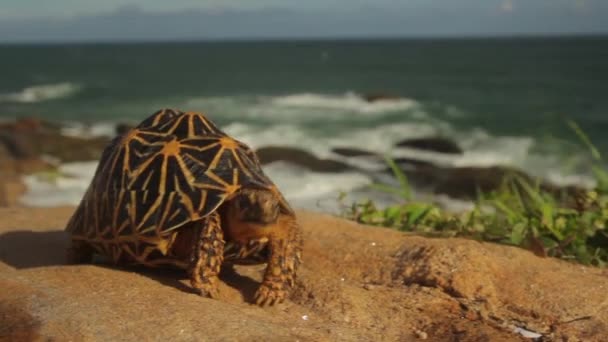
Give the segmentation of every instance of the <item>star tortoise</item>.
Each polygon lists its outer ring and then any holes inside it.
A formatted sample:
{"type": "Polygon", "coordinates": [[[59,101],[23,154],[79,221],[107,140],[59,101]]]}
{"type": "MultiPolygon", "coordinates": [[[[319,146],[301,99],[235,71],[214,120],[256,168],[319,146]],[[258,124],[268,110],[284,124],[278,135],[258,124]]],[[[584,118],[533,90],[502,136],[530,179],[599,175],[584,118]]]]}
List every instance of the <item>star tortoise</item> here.
{"type": "Polygon", "coordinates": [[[177,267],[188,272],[191,285],[201,296],[218,298],[218,275],[223,264],[267,264],[262,282],[255,295],[255,303],[264,306],[283,302],[293,287],[298,267],[301,262],[302,234],[294,212],[277,187],[262,170],[258,157],[247,145],[227,135],[201,113],[164,109],[156,112],[129,131],[113,139],[103,152],[94,176],[79,205],[65,228],[72,240],[67,252],[68,263],[90,263],[96,254],[104,256],[117,265],[142,265],[152,267],[177,267]]]}

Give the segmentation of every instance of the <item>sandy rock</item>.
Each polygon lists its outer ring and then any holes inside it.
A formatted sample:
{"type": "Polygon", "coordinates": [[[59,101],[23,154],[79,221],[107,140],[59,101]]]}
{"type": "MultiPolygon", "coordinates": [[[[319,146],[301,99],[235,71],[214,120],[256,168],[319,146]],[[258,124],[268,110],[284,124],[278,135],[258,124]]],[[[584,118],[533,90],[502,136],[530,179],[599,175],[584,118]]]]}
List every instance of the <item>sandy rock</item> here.
{"type": "Polygon", "coordinates": [[[304,261],[296,288],[289,301],[276,307],[262,308],[250,304],[255,290],[262,276],[263,266],[239,266],[235,271],[223,270],[219,300],[201,298],[190,291],[186,275],[177,271],[111,267],[107,265],[64,266],[63,253],[67,240],[62,230],[73,208],[0,209],[0,332],[0,340],[62,340],[119,341],[137,340],[208,341],[224,340],[237,341],[263,340],[268,341],[412,341],[424,338],[429,341],[531,341],[513,331],[517,326],[542,334],[547,340],[574,341],[603,341],[608,327],[607,272],[553,259],[540,258],[521,249],[460,239],[428,239],[386,229],[362,226],[330,216],[301,211],[297,212],[305,231],[304,261]]]}
{"type": "Polygon", "coordinates": [[[9,175],[0,173],[0,207],[11,207],[20,205],[19,201],[20,197],[26,193],[27,189],[25,185],[21,179],[17,176],[13,175],[9,175]]]}

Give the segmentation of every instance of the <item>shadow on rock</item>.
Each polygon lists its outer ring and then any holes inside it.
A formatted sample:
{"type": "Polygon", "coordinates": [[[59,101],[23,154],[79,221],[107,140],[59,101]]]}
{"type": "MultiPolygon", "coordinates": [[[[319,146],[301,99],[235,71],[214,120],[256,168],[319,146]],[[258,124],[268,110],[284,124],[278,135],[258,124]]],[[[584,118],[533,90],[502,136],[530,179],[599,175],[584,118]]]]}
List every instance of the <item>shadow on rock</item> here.
{"type": "MultiPolygon", "coordinates": [[[[190,280],[186,271],[179,269],[167,267],[168,268],[150,268],[143,266],[116,266],[106,262],[92,264],[104,268],[126,272],[133,272],[149,278],[165,286],[171,287],[183,292],[190,294],[199,294],[196,290],[190,286],[190,280]]],[[[254,303],[254,297],[260,283],[245,275],[239,274],[235,268],[229,264],[224,264],[219,275],[220,281],[240,292],[243,300],[250,303],[254,303]]]]}
{"type": "Polygon", "coordinates": [[[224,265],[220,273],[220,279],[224,282],[229,286],[239,291],[241,294],[245,302],[252,303],[255,301],[254,297],[260,283],[249,277],[244,275],[239,274],[235,268],[230,265],[224,265]]]}
{"type": "MultiPolygon", "coordinates": [[[[38,232],[29,230],[23,230],[4,233],[0,237],[0,261],[18,269],[22,269],[49,266],[67,265],[65,252],[69,241],[68,235],[63,231],[38,232]]],[[[100,259],[90,264],[95,266],[128,272],[135,272],[152,279],[164,285],[169,286],[188,293],[196,293],[190,286],[187,271],[168,268],[153,269],[140,266],[116,266],[109,263],[104,259],[100,259]]],[[[230,264],[224,264],[219,278],[229,286],[241,292],[244,300],[248,302],[253,302],[255,293],[259,285],[257,281],[245,275],[241,275],[230,264]]]]}
{"type": "Polygon", "coordinates": [[[28,230],[22,230],[3,233],[0,237],[0,261],[18,269],[58,265],[66,265],[65,252],[68,242],[68,235],[63,231],[53,231],[39,232],[28,230]]]}
{"type": "Polygon", "coordinates": [[[182,281],[188,280],[187,273],[183,270],[168,268],[149,268],[142,266],[118,266],[107,263],[95,263],[94,265],[114,270],[118,270],[126,272],[135,272],[158,282],[166,286],[172,287],[183,292],[194,294],[196,293],[194,289],[182,281]]]}

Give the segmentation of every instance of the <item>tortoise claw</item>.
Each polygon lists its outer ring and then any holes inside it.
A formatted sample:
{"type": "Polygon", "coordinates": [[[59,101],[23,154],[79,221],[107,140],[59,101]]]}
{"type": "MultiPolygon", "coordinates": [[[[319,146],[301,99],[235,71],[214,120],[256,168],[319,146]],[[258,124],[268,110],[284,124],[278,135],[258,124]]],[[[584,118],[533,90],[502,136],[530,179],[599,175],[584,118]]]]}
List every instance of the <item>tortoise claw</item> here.
{"type": "Polygon", "coordinates": [[[217,287],[210,283],[205,283],[195,287],[195,289],[196,293],[203,297],[208,298],[217,299],[219,296],[219,291],[217,287]]]}
{"type": "Polygon", "coordinates": [[[255,303],[261,307],[270,306],[284,302],[286,296],[286,292],[280,289],[274,288],[271,286],[264,284],[262,284],[258,290],[255,295],[255,303]]]}

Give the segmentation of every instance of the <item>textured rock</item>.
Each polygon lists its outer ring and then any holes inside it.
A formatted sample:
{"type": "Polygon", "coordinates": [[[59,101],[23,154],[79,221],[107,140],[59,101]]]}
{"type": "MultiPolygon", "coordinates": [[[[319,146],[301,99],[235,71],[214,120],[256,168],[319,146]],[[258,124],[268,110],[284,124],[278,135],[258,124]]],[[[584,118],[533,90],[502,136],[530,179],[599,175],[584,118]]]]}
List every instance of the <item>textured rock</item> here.
{"type": "Polygon", "coordinates": [[[118,123],[115,127],[115,131],[116,135],[122,135],[126,133],[132,129],[133,127],[134,129],[134,125],[127,123],[118,123]]]}
{"type": "Polygon", "coordinates": [[[425,337],[432,341],[530,341],[513,332],[515,326],[542,333],[548,340],[603,341],[608,327],[607,273],[602,270],[539,257],[520,249],[460,239],[426,239],[386,229],[366,227],[328,216],[299,211],[299,216],[305,231],[304,261],[296,290],[289,301],[276,307],[260,308],[250,303],[264,267],[242,266],[222,274],[219,300],[199,298],[190,291],[185,274],[176,271],[116,268],[103,265],[65,266],[62,259],[67,237],[61,230],[74,208],[38,209],[0,209],[0,323],[0,340],[70,340],[117,341],[136,340],[209,341],[213,340],[316,341],[415,340],[425,337]]]}
{"type": "Polygon", "coordinates": [[[385,93],[370,93],[368,94],[363,94],[362,97],[364,100],[371,103],[379,101],[393,101],[401,99],[402,98],[396,95],[385,93]]]}
{"type": "Polygon", "coordinates": [[[319,172],[342,172],[352,169],[348,164],[333,160],[325,159],[321,159],[306,151],[290,147],[269,146],[260,148],[256,152],[262,164],[266,164],[278,161],[284,161],[307,168],[312,171],[319,172]]]}
{"type": "Polygon", "coordinates": [[[18,161],[23,160],[30,160],[39,158],[44,155],[50,155],[59,159],[64,162],[96,160],[110,140],[108,137],[101,137],[85,138],[66,136],[62,135],[60,126],[45,122],[32,118],[26,118],[14,122],[4,123],[0,125],[0,144],[2,147],[0,150],[0,158],[5,159],[1,155],[7,155],[11,158],[18,161]]]}
{"type": "Polygon", "coordinates": [[[332,152],[342,156],[348,157],[352,157],[369,156],[380,157],[377,153],[357,148],[343,147],[334,147],[336,148],[332,148],[332,152]]]}
{"type": "Polygon", "coordinates": [[[462,154],[463,150],[459,146],[458,144],[451,140],[446,138],[436,137],[427,137],[429,138],[406,139],[401,141],[396,144],[396,146],[401,147],[405,147],[436,152],[450,154],[462,154]]]}

